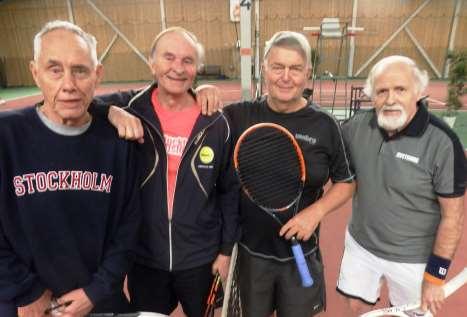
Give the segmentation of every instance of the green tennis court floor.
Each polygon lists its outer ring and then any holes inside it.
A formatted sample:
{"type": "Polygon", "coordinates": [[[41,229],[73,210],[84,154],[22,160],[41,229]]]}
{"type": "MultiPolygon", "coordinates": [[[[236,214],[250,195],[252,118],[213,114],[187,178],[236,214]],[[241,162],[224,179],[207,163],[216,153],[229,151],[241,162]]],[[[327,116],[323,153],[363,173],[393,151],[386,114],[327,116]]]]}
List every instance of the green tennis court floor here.
{"type": "Polygon", "coordinates": [[[32,87],[1,88],[0,89],[0,98],[5,100],[9,100],[38,94],[40,93],[38,88],[34,86],[35,87],[30,86],[32,87]]]}

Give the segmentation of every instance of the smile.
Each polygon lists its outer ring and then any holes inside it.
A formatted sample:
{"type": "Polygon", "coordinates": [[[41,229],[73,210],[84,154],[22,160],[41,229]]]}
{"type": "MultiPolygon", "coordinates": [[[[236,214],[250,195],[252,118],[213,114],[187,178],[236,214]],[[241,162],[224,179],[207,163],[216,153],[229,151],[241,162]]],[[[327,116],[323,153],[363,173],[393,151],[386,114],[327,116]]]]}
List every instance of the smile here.
{"type": "Polygon", "coordinates": [[[182,82],[187,80],[185,79],[187,78],[175,78],[170,76],[166,76],[169,80],[182,82]]]}
{"type": "Polygon", "coordinates": [[[395,109],[384,109],[383,112],[384,115],[394,116],[395,115],[399,115],[401,114],[401,110],[395,109]]]}

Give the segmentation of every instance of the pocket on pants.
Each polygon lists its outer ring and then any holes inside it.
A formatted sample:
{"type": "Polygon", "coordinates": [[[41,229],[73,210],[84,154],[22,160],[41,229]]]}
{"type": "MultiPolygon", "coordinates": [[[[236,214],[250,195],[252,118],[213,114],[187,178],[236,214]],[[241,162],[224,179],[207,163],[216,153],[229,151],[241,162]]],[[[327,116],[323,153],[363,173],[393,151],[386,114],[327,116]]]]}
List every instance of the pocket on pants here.
{"type": "Polygon", "coordinates": [[[315,283],[317,287],[316,292],[312,305],[312,311],[313,315],[325,310],[326,306],[326,291],[324,273],[324,266],[321,259],[322,259],[319,249],[317,251],[306,257],[309,262],[309,266],[311,269],[311,273],[315,283]]]}

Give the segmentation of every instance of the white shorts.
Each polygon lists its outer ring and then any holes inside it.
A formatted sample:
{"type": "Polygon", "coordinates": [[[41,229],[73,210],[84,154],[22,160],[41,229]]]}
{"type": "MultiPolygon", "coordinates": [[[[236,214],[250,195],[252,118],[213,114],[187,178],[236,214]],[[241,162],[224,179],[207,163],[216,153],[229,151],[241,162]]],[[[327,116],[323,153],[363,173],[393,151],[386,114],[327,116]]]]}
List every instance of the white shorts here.
{"type": "Polygon", "coordinates": [[[420,300],[421,294],[421,286],[426,265],[423,263],[402,263],[390,261],[380,258],[367,251],[354,240],[347,230],[345,237],[345,248],[336,289],[342,294],[347,297],[359,299],[368,304],[375,304],[379,298],[382,284],[384,278],[387,282],[390,303],[395,306],[407,304],[420,300]]]}

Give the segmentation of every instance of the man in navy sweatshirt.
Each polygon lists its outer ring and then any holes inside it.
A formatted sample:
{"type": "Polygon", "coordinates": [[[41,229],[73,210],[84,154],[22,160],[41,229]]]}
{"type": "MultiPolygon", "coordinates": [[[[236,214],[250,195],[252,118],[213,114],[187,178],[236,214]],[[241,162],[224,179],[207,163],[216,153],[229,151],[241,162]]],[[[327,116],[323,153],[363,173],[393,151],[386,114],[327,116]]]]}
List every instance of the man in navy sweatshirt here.
{"type": "Polygon", "coordinates": [[[35,106],[16,111],[0,113],[0,302],[14,307],[19,317],[39,317],[52,308],[67,317],[83,316],[91,312],[128,312],[127,303],[122,290],[124,277],[130,266],[131,254],[140,221],[138,174],[135,160],[136,144],[120,139],[105,117],[94,116],[88,111],[93,105],[94,91],[102,76],[103,70],[97,59],[95,38],[69,22],[55,21],[46,24],[34,39],[34,59],[29,66],[37,86],[42,90],[44,101],[35,106]]]}

